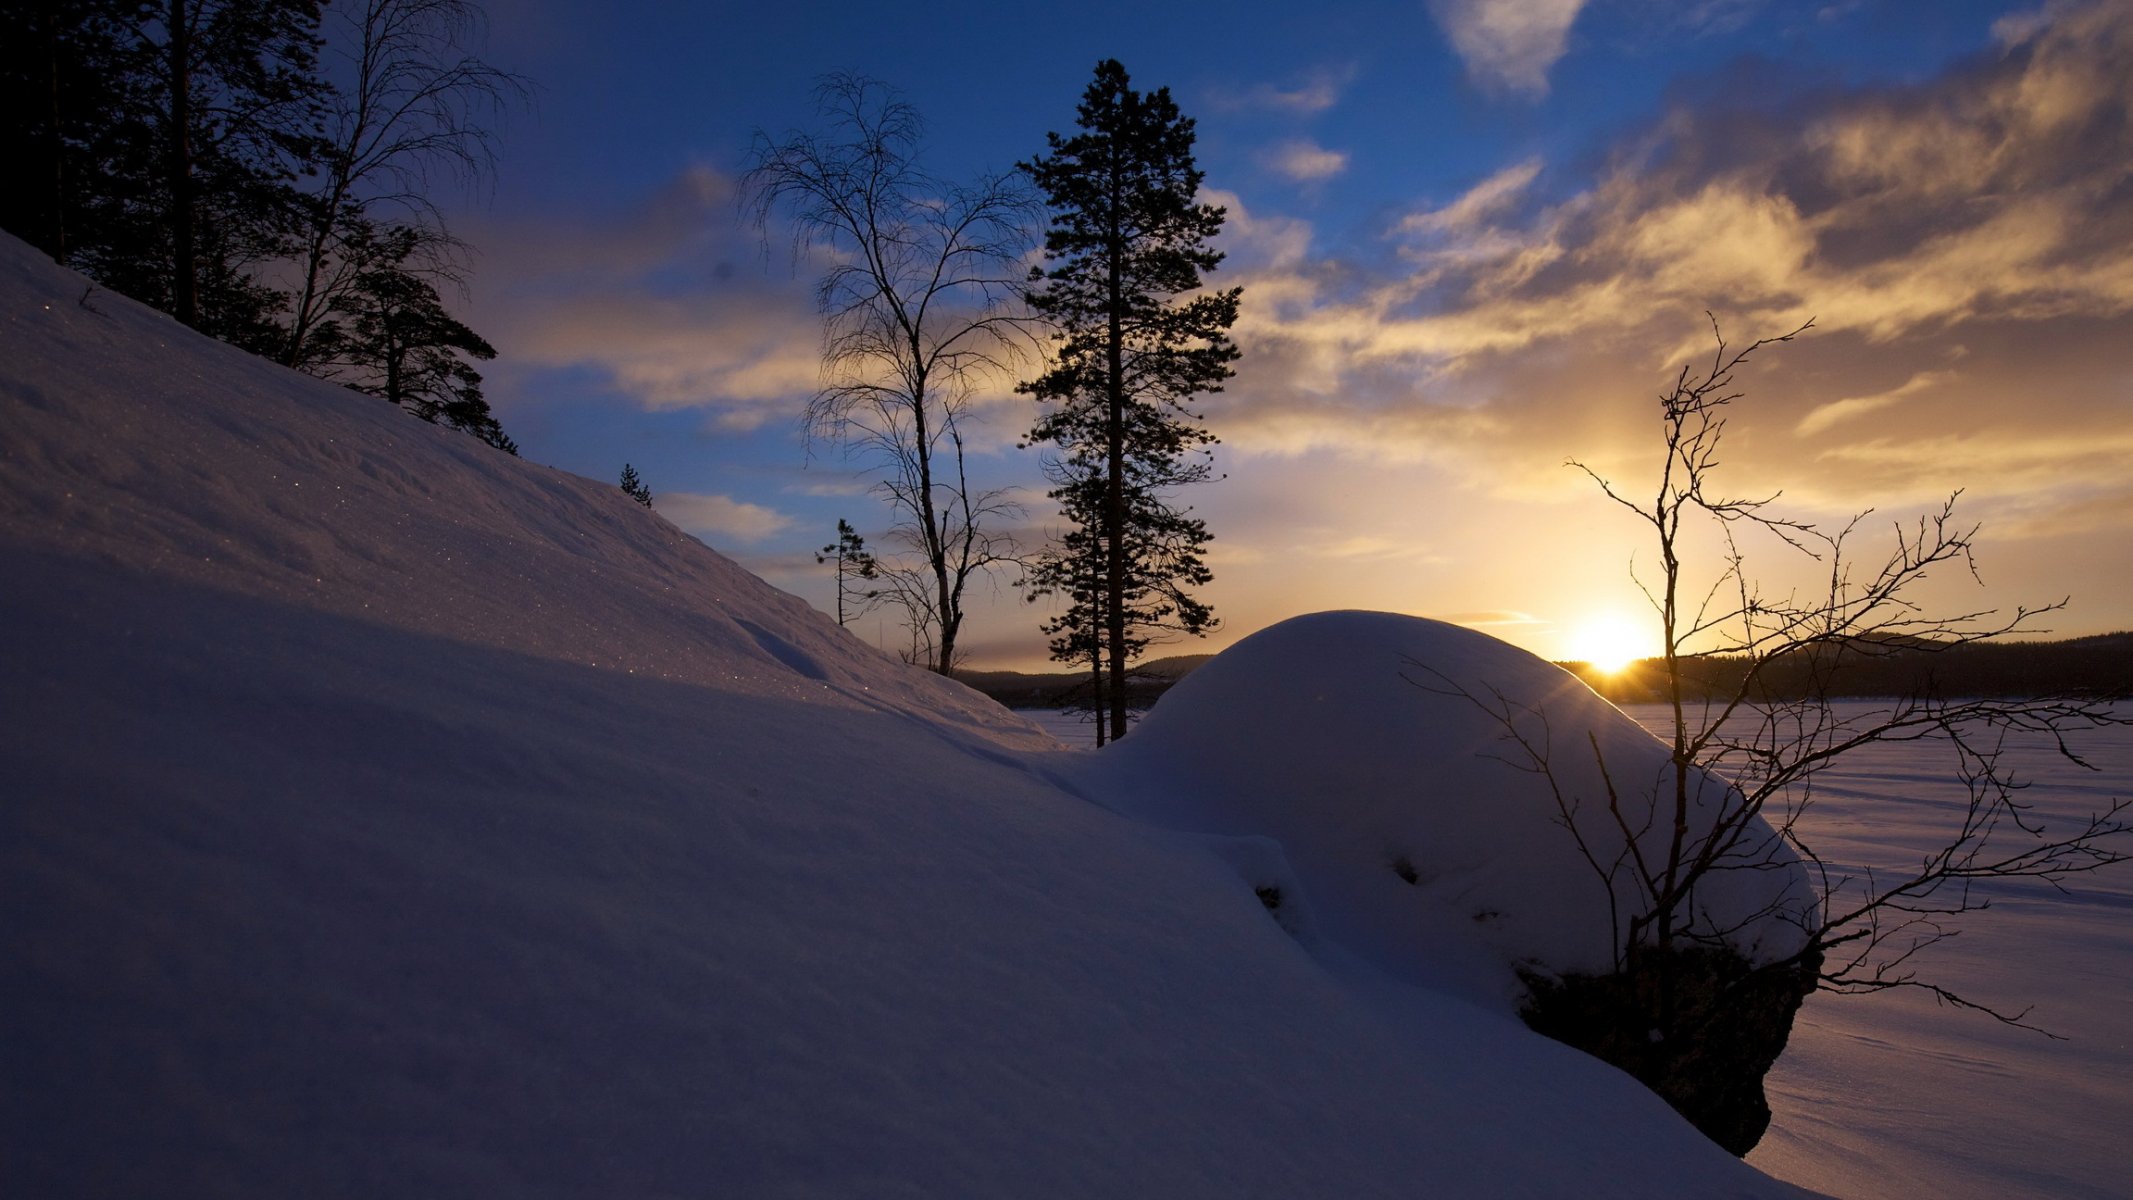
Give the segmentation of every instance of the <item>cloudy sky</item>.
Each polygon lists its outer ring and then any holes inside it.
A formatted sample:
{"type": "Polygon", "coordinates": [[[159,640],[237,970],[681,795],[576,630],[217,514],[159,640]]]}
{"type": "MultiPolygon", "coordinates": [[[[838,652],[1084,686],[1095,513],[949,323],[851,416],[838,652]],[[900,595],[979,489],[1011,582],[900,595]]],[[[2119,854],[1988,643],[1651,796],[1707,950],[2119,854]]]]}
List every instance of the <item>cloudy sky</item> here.
{"type": "MultiPolygon", "coordinates": [[[[895,84],[928,120],[929,165],[949,178],[1006,169],[1064,129],[1098,59],[1119,57],[1142,88],[1166,86],[1198,126],[1209,197],[1229,208],[1220,284],[1244,286],[1238,378],[1205,406],[1224,478],[1186,497],[1216,533],[1209,598],[1226,623],[1211,649],[1291,614],[1340,606],[1397,610],[1470,623],[1555,658],[1581,655],[1585,627],[1608,616],[1648,622],[1630,570],[1655,556],[1569,459],[1643,492],[1656,465],[1656,395],[1682,361],[1711,352],[1710,313],[1732,339],[1816,328],[1753,359],[1730,426],[1724,480],[1819,522],[1873,507],[1867,539],[1963,490],[1959,510],[1980,523],[1978,572],[1935,579],[1926,599],[1959,610],[2072,599],[2047,625],[2063,635],[2133,628],[2133,0],[2032,4],[1923,0],[1418,0],[1210,6],[1100,0],[1062,8],[972,2],[737,4],[492,0],[488,57],[535,80],[540,99],[507,126],[497,179],[455,217],[480,252],[470,319],[503,353],[489,374],[491,400],[528,457],[606,480],[633,462],[671,519],[772,581],[828,607],[828,573],[811,560],[843,516],[877,542],[889,519],[860,465],[802,437],[797,415],[818,381],[812,267],[746,223],[734,193],[754,137],[814,126],[811,84],[826,71],[855,71],[895,84]]],[[[1031,541],[1053,526],[1033,454],[1014,447],[1032,419],[1028,401],[1005,396],[986,408],[976,468],[986,482],[1027,490],[1031,541]]],[[[973,666],[1041,666],[1040,617],[1003,579],[966,634],[973,666]]],[[[1773,553],[1762,572],[1779,588],[1801,577],[1773,553]]],[[[886,615],[854,628],[894,646],[886,615]]]]}

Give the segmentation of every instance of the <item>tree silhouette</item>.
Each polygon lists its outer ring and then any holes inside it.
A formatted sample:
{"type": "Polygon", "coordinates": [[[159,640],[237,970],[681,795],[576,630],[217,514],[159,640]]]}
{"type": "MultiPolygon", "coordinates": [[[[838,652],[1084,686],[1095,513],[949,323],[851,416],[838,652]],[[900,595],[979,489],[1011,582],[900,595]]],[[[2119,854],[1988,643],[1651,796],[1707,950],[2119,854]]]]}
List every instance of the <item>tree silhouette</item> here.
{"type": "Polygon", "coordinates": [[[837,541],[823,547],[814,557],[818,564],[833,563],[836,599],[836,615],[839,626],[845,626],[849,618],[863,615],[877,604],[884,594],[881,589],[863,589],[863,584],[880,579],[879,567],[873,555],[865,549],[864,539],[846,520],[839,518],[837,541]]]}
{"type": "Polygon", "coordinates": [[[1224,209],[1197,201],[1202,175],[1194,163],[1194,123],[1181,115],[1166,88],[1144,95],[1132,89],[1122,64],[1105,59],[1079,105],[1077,135],[1048,134],[1049,155],[1022,165],[1053,210],[1041,268],[1032,272],[1031,307],[1056,328],[1049,369],[1020,389],[1050,404],[1028,436],[1033,443],[1051,443],[1054,497],[1077,532],[1040,569],[1037,588],[1067,594],[1069,611],[1051,626],[1054,656],[1066,661],[1102,661],[1110,738],[1123,737],[1128,723],[1127,682],[1133,660],[1163,630],[1201,634],[1217,625],[1211,609],[1188,591],[1212,580],[1202,555],[1210,537],[1203,521],[1169,503],[1172,490],[1213,476],[1207,447],[1216,441],[1189,406],[1196,395],[1219,391],[1239,353],[1226,332],[1236,319],[1241,289],[1202,293],[1202,273],[1215,269],[1223,256],[1207,244],[1223,226],[1224,209]]]}
{"type": "Polygon", "coordinates": [[[835,74],[817,88],[818,108],[833,131],[826,135],[797,133],[778,143],[760,135],[745,186],[761,228],[782,211],[794,224],[797,254],[818,241],[837,254],[816,292],[825,321],[824,386],[808,407],[808,430],[875,459],[896,522],[892,532],[913,552],[915,564],[880,568],[902,578],[894,592],[911,625],[915,658],[944,675],[954,668],[969,581],[1018,557],[1015,545],[995,526],[1019,511],[1003,491],[978,491],[968,477],[964,425],[976,389],[1005,379],[1024,318],[1012,308],[1031,203],[1014,176],[985,176],[964,187],[929,176],[917,162],[923,126],[917,111],[877,81],[835,74]]]}
{"type": "Polygon", "coordinates": [[[258,351],[273,344],[279,296],[260,273],[289,254],[297,200],[294,182],[313,156],[326,87],[316,72],[320,5],[314,0],[74,0],[7,5],[4,60],[10,113],[9,149],[22,151],[28,179],[19,192],[11,178],[5,210],[10,227],[105,285],[162,309],[201,331],[258,351]]]}
{"type": "Polygon", "coordinates": [[[360,259],[364,231],[384,222],[416,233],[408,260],[421,274],[451,278],[461,244],[447,229],[430,191],[441,173],[470,183],[487,175],[493,161],[493,136],[488,124],[529,90],[525,80],[486,64],[465,49],[482,28],[482,11],[468,0],[357,0],[346,8],[336,6],[326,53],[341,83],[327,94],[312,178],[301,199],[296,278],[289,301],[282,361],[301,368],[319,358],[311,337],[367,264],[360,259]]]}
{"type": "Polygon", "coordinates": [[[1917,955],[1957,932],[1960,915],[1989,905],[1977,884],[2030,878],[2050,885],[2133,857],[2126,799],[2047,830],[2024,798],[2012,748],[2025,739],[2083,765],[2067,739],[2077,731],[2133,723],[2105,697],[2067,694],[2024,699],[1946,697],[1930,685],[1846,711],[1833,706],[1853,665],[1986,643],[2025,630],[2066,602],[2003,611],[1933,613],[1914,594],[1938,572],[1970,572],[1977,527],[1956,521],[1954,497],[1911,525],[1898,524],[1888,549],[1861,557],[1862,513],[1833,530],[1777,513],[1771,497],[1730,495],[1716,477],[1738,368],[1760,350],[1804,333],[1806,326],[1737,348],[1720,337],[1709,361],[1684,365],[1659,400],[1663,453],[1652,489],[1631,494],[1577,462],[1608,498],[1645,525],[1656,551],[1656,576],[1640,579],[1662,633],[1661,684],[1671,758],[1659,778],[1625,778],[1585,746],[1552,746],[1546,711],[1413,663],[1424,685],[1462,695],[1492,714],[1505,731],[1504,761],[1542,777],[1555,794],[1559,820],[1604,888],[1616,923],[1613,975],[1536,981],[1528,1021],[1623,1068],[1648,1084],[1723,1145],[1744,1154],[1762,1134],[1769,1112],[1700,1109],[1698,1071],[1717,1045],[1740,1043],[1742,1013],[1776,1014],[1774,1060],[1800,996],[1816,988],[1844,993],[1913,989],[2016,1025],[2026,1016],[1919,978],[1917,955]],[[1813,847],[1812,813],[1819,779],[1860,751],[1893,743],[1940,750],[1968,800],[1949,814],[1938,845],[1909,862],[1846,871],[1823,861],[1813,847]],[[1702,916],[1698,893],[1787,868],[1790,854],[1805,863],[1818,891],[1795,954],[1750,963],[1702,916]],[[1752,567],[1754,549],[1813,564],[1822,586],[1765,591],[1752,567]],[[1573,783],[1572,758],[1599,768],[1598,795],[1573,783]],[[1715,564],[1698,563],[1690,552],[1708,534],[1719,548],[1715,564]]]}
{"type": "Polygon", "coordinates": [[[417,230],[393,228],[363,230],[350,239],[365,265],[334,304],[335,319],[319,329],[324,370],[350,388],[383,398],[425,420],[469,432],[499,449],[516,454],[517,446],[502,430],[482,395],[480,374],[467,360],[488,361],[496,356],[493,347],[445,310],[434,288],[426,279],[405,269],[405,260],[421,237],[417,230]]]}
{"type": "Polygon", "coordinates": [[[443,361],[412,362],[404,333],[479,359],[494,354],[462,324],[444,317],[435,287],[459,281],[452,239],[427,191],[441,173],[478,176],[488,163],[490,136],[482,120],[525,86],[460,51],[481,15],[470,0],[358,0],[323,40],[318,0],[0,0],[9,36],[0,42],[0,100],[18,117],[0,135],[5,160],[22,166],[25,186],[0,189],[0,222],[69,265],[208,334],[294,366],[406,399],[412,411],[476,431],[504,445],[466,370],[448,387],[437,382],[452,371],[443,361]],[[411,319],[390,332],[379,323],[388,310],[411,319]],[[361,315],[365,330],[329,328],[361,315]],[[394,378],[409,368],[417,383],[394,378]]]}
{"type": "Polygon", "coordinates": [[[620,476],[619,483],[620,489],[633,500],[645,507],[651,508],[653,499],[651,491],[631,464],[625,463],[620,476]]]}

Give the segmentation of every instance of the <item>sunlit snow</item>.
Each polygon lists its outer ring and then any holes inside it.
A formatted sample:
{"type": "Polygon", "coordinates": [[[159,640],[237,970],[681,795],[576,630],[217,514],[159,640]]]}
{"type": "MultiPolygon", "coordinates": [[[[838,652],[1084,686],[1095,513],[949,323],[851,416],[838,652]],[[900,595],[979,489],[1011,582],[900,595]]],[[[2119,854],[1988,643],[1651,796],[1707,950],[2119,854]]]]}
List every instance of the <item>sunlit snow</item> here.
{"type": "MultiPolygon", "coordinates": [[[[0,934],[0,1165],[9,1195],[1788,1196],[1798,1192],[1723,1154],[1618,1071],[1524,1031],[1503,988],[1510,957],[1592,953],[1573,893],[1534,887],[1554,853],[1491,843],[1498,815],[1438,732],[1396,729],[1338,762],[1224,722],[1224,674],[1234,705],[1281,690],[1269,664],[1206,668],[1202,702],[1164,710],[1105,759],[1071,751],[974,693],[890,661],[605,485],[513,458],[376,402],[211,344],[0,239],[0,775],[0,871],[8,897],[0,934]],[[1380,781],[1356,824],[1313,831],[1271,789],[1362,772],[1380,781]],[[1364,848],[1407,852],[1428,886],[1346,879],[1364,848]],[[1225,760],[1258,781],[1220,821],[1208,802],[1225,760]],[[1440,794],[1428,817],[1385,822],[1400,788],[1440,794]],[[1379,885],[1407,889],[1395,916],[1370,911],[1379,885]],[[1278,875],[1288,903],[1272,914],[1255,890],[1278,875]],[[1250,765],[1217,752],[1251,737],[1250,765]]],[[[1299,628],[1354,675],[1397,658],[1496,662],[1463,632],[1337,618],[1299,628]]]]}

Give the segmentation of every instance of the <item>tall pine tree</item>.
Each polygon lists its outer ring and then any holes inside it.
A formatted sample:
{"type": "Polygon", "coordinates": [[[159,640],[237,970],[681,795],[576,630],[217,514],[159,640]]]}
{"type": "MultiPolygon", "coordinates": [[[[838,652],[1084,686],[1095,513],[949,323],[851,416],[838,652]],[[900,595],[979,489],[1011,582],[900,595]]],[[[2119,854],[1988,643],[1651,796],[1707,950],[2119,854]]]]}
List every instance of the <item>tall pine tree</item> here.
{"type": "Polygon", "coordinates": [[[1202,277],[1223,259],[1208,243],[1222,227],[1224,210],[1197,200],[1202,177],[1193,157],[1194,121],[1181,115],[1166,88],[1144,95],[1132,89],[1123,65],[1110,59],[1099,64],[1078,110],[1079,134],[1048,134],[1049,155],[1022,165],[1052,209],[1043,267],[1033,271],[1030,304],[1057,329],[1050,368],[1020,389],[1049,404],[1030,434],[1031,442],[1054,445],[1054,497],[1077,530],[1038,569],[1036,586],[1068,595],[1070,609],[1052,625],[1054,657],[1073,662],[1096,662],[1112,740],[1127,732],[1127,680],[1133,661],[1162,630],[1201,634],[1216,625],[1212,610],[1189,593],[1212,579],[1202,555],[1210,537],[1203,522],[1169,500],[1174,489],[1211,478],[1210,434],[1191,405],[1195,396],[1219,391],[1239,353],[1226,332],[1236,319],[1241,289],[1202,291],[1202,277]]]}

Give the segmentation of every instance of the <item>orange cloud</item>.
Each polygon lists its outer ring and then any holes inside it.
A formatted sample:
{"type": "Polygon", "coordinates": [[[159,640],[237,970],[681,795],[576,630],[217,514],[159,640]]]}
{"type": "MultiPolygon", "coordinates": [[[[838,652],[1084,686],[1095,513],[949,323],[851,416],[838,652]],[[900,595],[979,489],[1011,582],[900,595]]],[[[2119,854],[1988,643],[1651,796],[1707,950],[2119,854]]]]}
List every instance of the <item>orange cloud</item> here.
{"type": "Polygon", "coordinates": [[[767,507],[714,494],[664,493],[654,497],[655,510],[683,530],[710,539],[757,542],[787,530],[795,524],[792,518],[767,507]]]}
{"type": "Polygon", "coordinates": [[[513,363],[549,368],[588,368],[603,374],[612,387],[647,409],[703,408],[725,429],[747,429],[798,416],[798,406],[819,384],[820,325],[809,297],[805,271],[788,273],[738,221],[733,180],[709,168],[690,167],[622,219],[494,228],[477,235],[486,252],[476,318],[513,363]]]}

